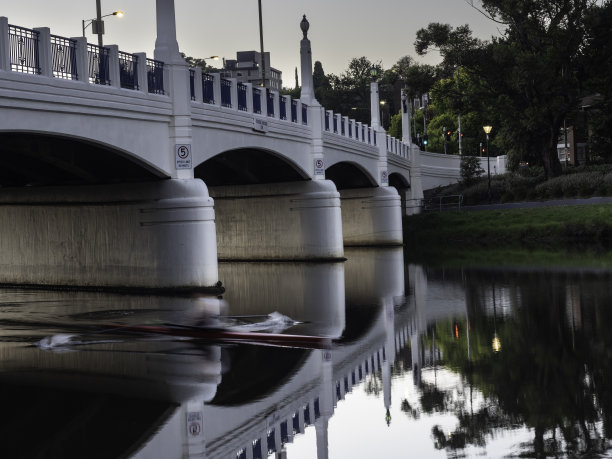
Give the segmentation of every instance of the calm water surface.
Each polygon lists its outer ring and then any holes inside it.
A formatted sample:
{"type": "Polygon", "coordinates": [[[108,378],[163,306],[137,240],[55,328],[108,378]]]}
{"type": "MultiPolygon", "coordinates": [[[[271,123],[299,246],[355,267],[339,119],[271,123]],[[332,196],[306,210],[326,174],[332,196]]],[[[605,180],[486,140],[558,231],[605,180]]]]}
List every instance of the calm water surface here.
{"type": "Polygon", "coordinates": [[[311,264],[277,263],[224,263],[219,272],[227,290],[223,297],[126,296],[94,293],[0,290],[0,458],[227,458],[520,457],[612,457],[612,270],[435,268],[407,263],[400,249],[347,250],[347,263],[311,264]],[[280,346],[187,336],[194,326],[245,332],[261,332],[322,337],[312,341],[288,339],[280,346]],[[174,336],[140,332],[142,326],[171,326],[174,336]]]}

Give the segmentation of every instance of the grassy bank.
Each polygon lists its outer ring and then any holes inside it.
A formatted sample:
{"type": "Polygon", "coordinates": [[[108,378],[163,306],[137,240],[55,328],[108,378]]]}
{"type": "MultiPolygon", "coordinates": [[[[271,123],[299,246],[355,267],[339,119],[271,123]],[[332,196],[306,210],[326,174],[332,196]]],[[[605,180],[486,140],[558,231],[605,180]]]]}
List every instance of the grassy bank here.
{"type": "Polygon", "coordinates": [[[454,249],[485,248],[489,247],[514,249],[519,248],[565,248],[569,246],[612,247],[612,205],[581,205],[583,206],[549,207],[522,209],[429,213],[406,217],[404,224],[404,240],[407,246],[417,249],[454,249]]]}

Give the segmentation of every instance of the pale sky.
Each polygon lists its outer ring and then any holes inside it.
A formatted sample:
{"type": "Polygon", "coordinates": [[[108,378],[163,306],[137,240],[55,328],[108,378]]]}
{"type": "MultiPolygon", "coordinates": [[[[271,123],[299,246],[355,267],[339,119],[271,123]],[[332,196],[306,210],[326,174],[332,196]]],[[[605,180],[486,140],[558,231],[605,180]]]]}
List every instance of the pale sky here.
{"type": "MultiPolygon", "coordinates": [[[[312,45],[313,61],[322,61],[324,72],[339,74],[347,68],[351,58],[364,56],[388,69],[403,55],[410,55],[423,63],[436,63],[436,56],[418,57],[414,50],[415,32],[431,22],[449,23],[454,26],[468,24],[479,38],[488,39],[493,35],[499,35],[497,27],[462,0],[381,0],[368,2],[361,0],[262,0],[264,37],[264,48],[271,53],[271,65],[283,72],[283,86],[294,87],[294,68],[299,65],[299,52],[302,35],[299,25],[303,14],[307,15],[310,25],[309,35],[312,45]]],[[[216,55],[235,60],[236,51],[259,50],[258,0],[176,0],[177,38],[181,51],[194,57],[205,57],[216,55]]],[[[26,27],[49,27],[52,34],[69,37],[82,35],[82,20],[95,17],[95,0],[0,0],[0,16],[7,16],[10,24],[26,27]]],[[[146,52],[148,56],[153,57],[156,29],[154,0],[102,0],[102,15],[118,10],[126,11],[123,18],[111,17],[105,18],[104,44],[116,44],[125,52],[146,52]]],[[[89,27],[87,35],[90,42],[97,43],[89,27]]],[[[211,61],[212,65],[222,66],[220,62],[211,61]]]]}

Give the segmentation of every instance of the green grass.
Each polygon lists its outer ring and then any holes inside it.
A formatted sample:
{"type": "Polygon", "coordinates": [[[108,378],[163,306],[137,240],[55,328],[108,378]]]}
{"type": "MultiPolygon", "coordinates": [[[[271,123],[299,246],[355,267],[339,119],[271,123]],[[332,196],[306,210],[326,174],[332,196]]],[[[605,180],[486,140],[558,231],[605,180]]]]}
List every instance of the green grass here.
{"type": "Polygon", "coordinates": [[[406,217],[404,224],[404,241],[408,247],[453,248],[461,247],[466,248],[506,247],[511,248],[527,247],[536,248],[548,247],[552,248],[566,247],[568,243],[606,247],[612,245],[612,205],[580,205],[582,206],[548,207],[525,209],[431,213],[406,217]]]}

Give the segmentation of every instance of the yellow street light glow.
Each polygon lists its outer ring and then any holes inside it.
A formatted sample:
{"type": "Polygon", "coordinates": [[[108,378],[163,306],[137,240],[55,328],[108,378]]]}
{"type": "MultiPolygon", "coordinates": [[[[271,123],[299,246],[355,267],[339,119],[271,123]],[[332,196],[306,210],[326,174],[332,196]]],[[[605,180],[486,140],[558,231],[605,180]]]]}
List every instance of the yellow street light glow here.
{"type": "Polygon", "coordinates": [[[483,128],[484,132],[488,135],[491,131],[493,127],[491,126],[483,126],[483,128]]]}
{"type": "Polygon", "coordinates": [[[111,14],[119,17],[123,17],[124,16],[124,12],[120,10],[116,11],[111,14]]]}
{"type": "Polygon", "coordinates": [[[499,352],[501,349],[501,343],[497,335],[494,335],[492,342],[492,348],[494,352],[499,352]]]}

